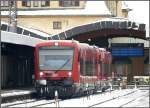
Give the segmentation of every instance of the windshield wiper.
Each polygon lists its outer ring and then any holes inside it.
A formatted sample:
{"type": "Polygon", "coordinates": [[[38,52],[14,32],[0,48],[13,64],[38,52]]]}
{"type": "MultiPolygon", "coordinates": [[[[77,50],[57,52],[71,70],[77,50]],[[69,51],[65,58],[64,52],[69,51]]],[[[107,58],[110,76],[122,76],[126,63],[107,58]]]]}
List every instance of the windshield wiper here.
{"type": "Polygon", "coordinates": [[[65,65],[70,61],[72,57],[68,58],[70,59],[67,59],[65,63],[58,69],[53,73],[56,73],[63,68],[64,68],[65,65]]]}

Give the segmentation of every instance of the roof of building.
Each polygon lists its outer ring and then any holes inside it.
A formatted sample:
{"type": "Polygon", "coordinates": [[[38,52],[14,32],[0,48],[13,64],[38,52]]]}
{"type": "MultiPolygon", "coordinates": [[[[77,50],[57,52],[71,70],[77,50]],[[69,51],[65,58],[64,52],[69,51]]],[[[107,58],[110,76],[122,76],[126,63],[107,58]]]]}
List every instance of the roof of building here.
{"type": "MultiPolygon", "coordinates": [[[[28,28],[23,26],[17,25],[17,27],[19,27],[25,30],[27,30],[33,33],[35,33],[44,37],[49,37],[51,34],[46,33],[39,30],[37,30],[33,28],[28,28]]],[[[1,21],[1,25],[2,24],[8,25],[8,23],[3,21],[1,21]]]]}
{"type": "Polygon", "coordinates": [[[86,38],[87,38],[86,40],[92,37],[110,37],[123,37],[121,36],[133,37],[145,39],[146,33],[145,35],[146,31],[145,28],[145,24],[141,23],[137,23],[133,21],[133,22],[128,19],[119,17],[111,17],[113,18],[108,18],[101,20],[88,24],[86,24],[70,28],[58,34],[55,34],[48,38],[51,39],[71,39],[71,38],[75,39],[79,40],[78,39],[82,40],[86,38]],[[109,29],[109,33],[108,31],[109,29]]]}
{"type": "MultiPolygon", "coordinates": [[[[43,16],[52,15],[50,16],[55,15],[53,16],[57,15],[66,16],[66,15],[71,16],[76,15],[74,16],[81,15],[106,15],[110,16],[111,14],[111,13],[107,7],[104,1],[86,1],[85,8],[79,9],[56,9],[58,10],[54,9],[40,10],[32,10],[22,11],[24,10],[20,11],[22,10],[18,11],[18,13],[16,14],[21,15],[41,15],[43,16]]],[[[8,11],[3,11],[2,10],[1,15],[8,15],[8,11]]]]}

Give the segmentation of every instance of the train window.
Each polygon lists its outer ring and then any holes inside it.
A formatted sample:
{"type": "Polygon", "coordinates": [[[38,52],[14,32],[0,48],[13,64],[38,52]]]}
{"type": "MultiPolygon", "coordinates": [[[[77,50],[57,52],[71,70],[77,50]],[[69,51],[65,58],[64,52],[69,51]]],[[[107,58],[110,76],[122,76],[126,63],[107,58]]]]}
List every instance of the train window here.
{"type": "MultiPolygon", "coordinates": [[[[93,51],[92,53],[86,52],[87,53],[89,54],[85,56],[87,57],[84,56],[84,57],[80,55],[80,59],[79,57],[80,63],[80,71],[81,75],[86,76],[86,75],[91,76],[97,75],[96,74],[96,59],[94,58],[96,58],[93,51]]],[[[84,53],[82,52],[82,50],[80,54],[84,53]]]]}
{"type": "Polygon", "coordinates": [[[80,58],[80,71],[81,75],[85,76],[86,74],[85,75],[86,69],[86,64],[84,59],[82,58],[80,58]]]}
{"type": "Polygon", "coordinates": [[[111,74],[110,71],[110,65],[106,63],[102,62],[101,64],[102,72],[102,76],[105,77],[109,76],[111,74]]]}
{"type": "Polygon", "coordinates": [[[39,50],[39,64],[40,70],[57,70],[55,71],[62,70],[72,70],[73,60],[73,55],[74,49],[72,47],[68,47],[64,46],[66,47],[60,46],[48,47],[48,46],[46,47],[42,46],[44,47],[40,47],[39,50]]]}
{"type": "Polygon", "coordinates": [[[29,31],[25,30],[24,29],[23,35],[29,35],[31,33],[29,31]]]}
{"type": "Polygon", "coordinates": [[[108,74],[108,68],[109,68],[107,63],[105,63],[105,75],[107,78],[108,74]]]}
{"type": "Polygon", "coordinates": [[[101,62],[100,66],[101,64],[101,69],[102,77],[104,77],[105,68],[104,64],[105,63],[101,61],[100,64],[101,62]]]}
{"type": "Polygon", "coordinates": [[[84,58],[85,56],[83,58],[83,52],[84,54],[83,50],[80,50],[79,56],[80,70],[80,74],[84,76],[86,75],[86,59],[84,58]]]}
{"type": "Polygon", "coordinates": [[[22,34],[23,29],[19,27],[17,27],[17,32],[18,34],[22,34]]]}
{"type": "Polygon", "coordinates": [[[96,63],[94,59],[95,58],[91,59],[91,60],[86,62],[86,66],[87,64],[86,68],[87,66],[86,71],[87,72],[86,75],[93,76],[96,74],[96,68],[95,70],[96,66],[96,63]]]}
{"type": "Polygon", "coordinates": [[[7,31],[7,27],[9,26],[2,24],[1,29],[1,30],[6,31],[7,31]]]}

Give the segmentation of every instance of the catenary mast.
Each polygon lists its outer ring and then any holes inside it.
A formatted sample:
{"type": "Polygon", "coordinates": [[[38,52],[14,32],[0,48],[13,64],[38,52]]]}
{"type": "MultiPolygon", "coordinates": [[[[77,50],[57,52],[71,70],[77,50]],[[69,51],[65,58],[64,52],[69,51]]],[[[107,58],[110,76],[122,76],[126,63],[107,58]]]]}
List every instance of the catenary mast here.
{"type": "Polygon", "coordinates": [[[16,33],[17,31],[17,5],[16,0],[9,0],[9,31],[12,32],[16,33]]]}

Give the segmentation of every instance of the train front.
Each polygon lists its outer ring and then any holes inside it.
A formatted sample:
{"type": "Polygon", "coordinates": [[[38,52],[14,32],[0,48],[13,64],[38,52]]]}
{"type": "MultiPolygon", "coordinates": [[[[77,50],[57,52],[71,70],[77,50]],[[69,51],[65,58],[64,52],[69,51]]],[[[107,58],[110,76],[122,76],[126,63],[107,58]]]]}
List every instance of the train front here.
{"type": "Polygon", "coordinates": [[[74,92],[73,82],[74,83],[73,71],[75,54],[74,55],[75,49],[74,44],[65,42],[47,42],[49,43],[45,43],[37,45],[35,53],[35,71],[36,87],[37,93],[40,95],[52,96],[52,97],[56,94],[53,94],[57,91],[60,97],[65,97],[72,96],[74,92]]]}

